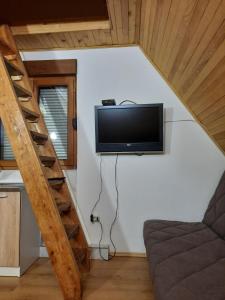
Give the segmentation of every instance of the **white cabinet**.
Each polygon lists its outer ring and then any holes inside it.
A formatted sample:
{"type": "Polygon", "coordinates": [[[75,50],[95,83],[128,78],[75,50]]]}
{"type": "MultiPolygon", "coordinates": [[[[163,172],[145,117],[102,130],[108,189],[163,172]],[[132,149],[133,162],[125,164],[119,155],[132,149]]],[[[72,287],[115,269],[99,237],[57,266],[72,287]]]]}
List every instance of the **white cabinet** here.
{"type": "Polygon", "coordinates": [[[25,190],[23,185],[8,185],[0,185],[0,276],[21,276],[39,256],[40,234],[25,190]]]}

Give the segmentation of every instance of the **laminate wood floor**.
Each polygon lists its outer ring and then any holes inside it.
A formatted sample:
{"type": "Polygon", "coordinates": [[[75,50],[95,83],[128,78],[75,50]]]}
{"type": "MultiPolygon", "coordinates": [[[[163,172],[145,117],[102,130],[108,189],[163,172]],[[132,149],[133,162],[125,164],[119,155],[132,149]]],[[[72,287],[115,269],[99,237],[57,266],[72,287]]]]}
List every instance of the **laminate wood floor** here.
{"type": "MultiPolygon", "coordinates": [[[[91,272],[83,277],[83,300],[154,300],[151,282],[149,276],[148,266],[146,258],[138,258],[116,257],[112,261],[107,262],[96,260],[92,261],[91,272]]],[[[49,261],[48,259],[40,259],[20,278],[0,277],[0,300],[64,300],[55,278],[49,261]]]]}

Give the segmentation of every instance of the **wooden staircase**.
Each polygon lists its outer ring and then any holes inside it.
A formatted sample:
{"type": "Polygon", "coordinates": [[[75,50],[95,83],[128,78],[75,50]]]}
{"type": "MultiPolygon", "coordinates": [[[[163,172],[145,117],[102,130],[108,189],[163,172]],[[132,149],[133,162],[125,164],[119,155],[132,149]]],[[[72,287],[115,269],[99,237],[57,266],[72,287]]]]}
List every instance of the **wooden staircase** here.
{"type": "Polygon", "coordinates": [[[62,290],[65,300],[78,300],[81,296],[81,291],[80,272],[87,272],[89,269],[89,252],[88,245],[67,186],[66,181],[47,131],[46,127],[37,102],[32,91],[27,74],[14,40],[9,28],[5,25],[0,27],[0,116],[9,139],[28,194],[44,241],[46,245],[54,270],[62,290]]]}

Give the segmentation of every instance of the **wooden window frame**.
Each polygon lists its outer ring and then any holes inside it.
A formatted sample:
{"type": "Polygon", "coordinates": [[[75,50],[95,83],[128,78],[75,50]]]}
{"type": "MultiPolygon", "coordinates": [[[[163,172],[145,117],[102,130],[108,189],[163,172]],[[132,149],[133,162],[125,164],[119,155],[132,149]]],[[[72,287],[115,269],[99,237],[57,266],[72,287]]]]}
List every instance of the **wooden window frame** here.
{"type": "Polygon", "coordinates": [[[61,77],[58,76],[54,77],[37,77],[32,79],[33,85],[33,90],[37,100],[39,97],[39,89],[43,87],[54,86],[67,86],[68,90],[68,100],[67,123],[67,130],[68,128],[67,141],[68,149],[67,154],[68,158],[65,160],[60,160],[60,163],[63,169],[71,169],[75,168],[77,163],[76,159],[77,155],[76,156],[77,150],[76,152],[77,146],[77,138],[75,132],[73,128],[73,120],[76,116],[76,109],[75,84],[75,78],[71,76],[65,76],[61,77]]]}
{"type": "MultiPolygon", "coordinates": [[[[37,100],[39,99],[39,88],[41,87],[63,85],[68,87],[68,114],[67,118],[68,130],[68,135],[67,139],[68,147],[68,159],[64,160],[59,160],[63,170],[76,169],[77,165],[77,131],[73,127],[73,119],[76,118],[77,111],[76,110],[76,60],[53,60],[51,61],[33,61],[25,62],[25,65],[29,74],[34,94],[37,100]]],[[[16,162],[16,160],[0,160],[0,169],[4,170],[9,170],[18,169],[16,162]]]]}

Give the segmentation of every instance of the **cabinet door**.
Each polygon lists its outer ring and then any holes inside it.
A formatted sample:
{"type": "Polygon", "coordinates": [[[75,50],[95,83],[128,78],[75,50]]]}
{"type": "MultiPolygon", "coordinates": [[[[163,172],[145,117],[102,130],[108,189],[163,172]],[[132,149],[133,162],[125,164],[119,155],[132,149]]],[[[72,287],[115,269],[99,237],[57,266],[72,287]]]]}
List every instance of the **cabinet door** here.
{"type": "Polygon", "coordinates": [[[20,222],[20,192],[11,192],[5,191],[0,189],[0,267],[19,267],[19,244],[20,222]]]}

